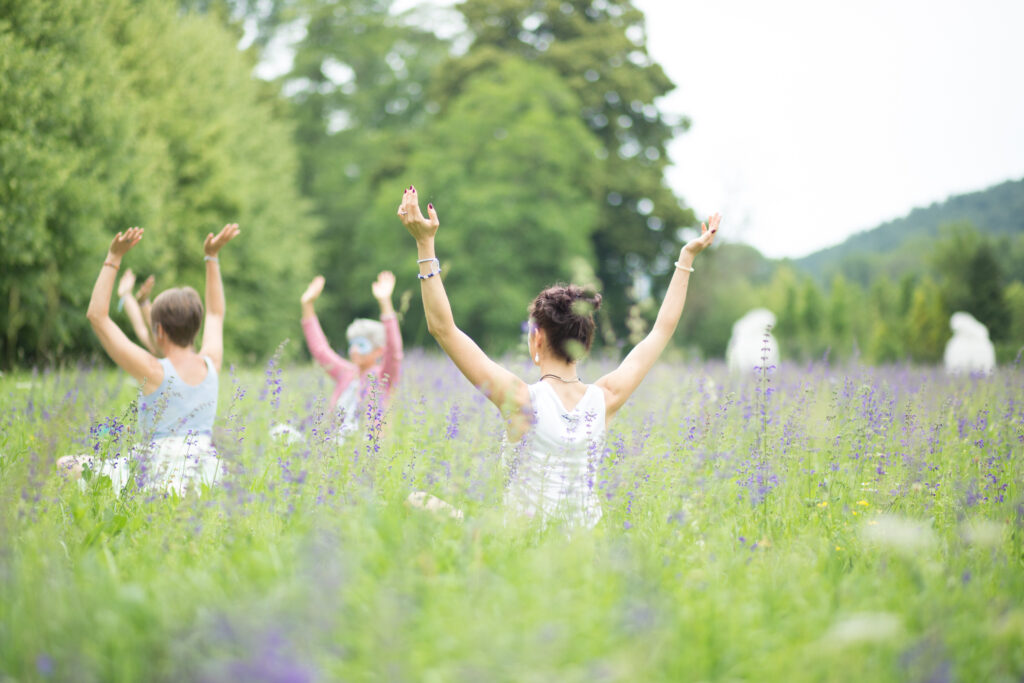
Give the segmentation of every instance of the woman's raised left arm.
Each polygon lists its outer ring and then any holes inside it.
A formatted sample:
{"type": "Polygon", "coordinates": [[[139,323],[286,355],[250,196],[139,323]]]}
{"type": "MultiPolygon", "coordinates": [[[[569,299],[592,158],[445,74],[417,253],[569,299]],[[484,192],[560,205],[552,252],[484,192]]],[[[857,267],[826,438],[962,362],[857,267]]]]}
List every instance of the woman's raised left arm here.
{"type": "Polygon", "coordinates": [[[601,378],[595,383],[604,390],[606,401],[606,414],[609,420],[636,389],[665,349],[676,329],[685,303],[690,275],[693,271],[693,263],[696,255],[712,244],[722,216],[716,213],[702,227],[702,234],[688,243],[682,248],[669,286],[652,329],[644,339],[636,345],[617,368],[601,378]]]}
{"type": "Polygon", "coordinates": [[[203,333],[203,341],[200,354],[210,358],[219,373],[221,369],[223,354],[223,324],[226,311],[226,301],[219,266],[219,251],[225,244],[238,235],[240,231],[237,224],[226,224],[216,236],[209,232],[204,242],[204,257],[206,269],[206,285],[205,289],[206,311],[203,333]]]}

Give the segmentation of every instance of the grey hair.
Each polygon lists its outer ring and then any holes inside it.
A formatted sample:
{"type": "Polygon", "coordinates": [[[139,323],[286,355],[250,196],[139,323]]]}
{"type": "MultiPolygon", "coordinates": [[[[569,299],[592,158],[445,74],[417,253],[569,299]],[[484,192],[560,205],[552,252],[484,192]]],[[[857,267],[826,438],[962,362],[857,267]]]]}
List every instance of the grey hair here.
{"type": "Polygon", "coordinates": [[[373,343],[375,348],[383,348],[385,345],[385,328],[382,322],[370,319],[361,318],[353,321],[348,327],[346,331],[346,336],[349,341],[357,337],[365,337],[373,343]]]}

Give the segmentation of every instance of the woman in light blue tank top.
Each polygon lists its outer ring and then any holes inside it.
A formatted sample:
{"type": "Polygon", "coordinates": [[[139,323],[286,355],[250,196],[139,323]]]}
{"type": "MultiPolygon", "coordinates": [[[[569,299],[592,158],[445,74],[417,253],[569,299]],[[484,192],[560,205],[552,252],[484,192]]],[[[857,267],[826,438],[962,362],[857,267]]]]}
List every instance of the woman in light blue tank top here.
{"type": "Polygon", "coordinates": [[[217,482],[220,475],[220,462],[212,443],[212,430],[217,408],[218,378],[223,356],[223,324],[226,306],[218,259],[219,249],[240,233],[237,224],[228,224],[216,235],[209,233],[204,242],[206,269],[206,313],[197,293],[191,287],[173,288],[162,293],[152,302],[152,338],[163,359],[132,342],[109,316],[110,299],[118,269],[125,254],[143,238],[142,228],[131,228],[115,235],[94,287],[87,315],[91,325],[110,359],[140,382],[137,442],[127,457],[66,456],[58,461],[58,467],[66,475],[79,478],[86,467],[96,475],[109,477],[118,494],[133,479],[141,488],[183,494],[217,482]],[[203,325],[203,345],[197,353],[193,346],[201,325],[203,325]]]}
{"type": "MultiPolygon", "coordinates": [[[[676,267],[657,318],[649,334],[627,356],[618,367],[591,385],[584,385],[577,372],[577,361],[589,350],[594,332],[593,312],[600,306],[601,297],[574,285],[556,285],[541,292],[530,306],[529,351],[541,374],[539,381],[530,385],[489,358],[455,323],[442,280],[433,242],[440,222],[432,204],[423,216],[414,186],[405,189],[397,216],[416,240],[423,302],[430,333],[466,377],[498,407],[507,422],[503,458],[509,473],[505,501],[508,512],[545,521],[556,519],[572,527],[592,527],[602,515],[593,487],[605,426],[643,380],[669,342],[681,316],[694,257],[712,244],[720,222],[718,213],[711,217],[699,236],[681,248],[676,267]]],[[[422,491],[410,495],[408,503],[461,518],[461,511],[422,491]]]]}

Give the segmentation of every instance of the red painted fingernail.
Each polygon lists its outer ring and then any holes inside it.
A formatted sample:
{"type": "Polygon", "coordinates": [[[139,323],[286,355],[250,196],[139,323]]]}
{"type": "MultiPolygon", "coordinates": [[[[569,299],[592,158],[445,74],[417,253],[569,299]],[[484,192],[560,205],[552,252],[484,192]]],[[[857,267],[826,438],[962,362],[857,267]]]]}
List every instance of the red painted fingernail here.
{"type": "Polygon", "coordinates": [[[714,229],[710,232],[714,233],[717,232],[717,227],[716,229],[714,229]]]}
{"type": "Polygon", "coordinates": [[[428,205],[428,209],[433,209],[433,207],[432,203],[429,203],[428,205]]]}

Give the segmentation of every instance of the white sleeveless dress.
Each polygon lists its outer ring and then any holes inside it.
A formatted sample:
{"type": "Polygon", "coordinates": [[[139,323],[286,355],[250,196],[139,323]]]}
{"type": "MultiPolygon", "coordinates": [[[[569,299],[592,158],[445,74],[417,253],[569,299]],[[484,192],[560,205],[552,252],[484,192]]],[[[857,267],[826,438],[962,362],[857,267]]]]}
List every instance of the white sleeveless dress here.
{"type": "Polygon", "coordinates": [[[566,410],[553,388],[544,382],[539,382],[528,387],[535,420],[527,433],[514,447],[504,438],[501,458],[508,473],[505,503],[507,513],[533,518],[540,517],[543,524],[555,520],[576,528],[592,528],[601,518],[601,507],[594,488],[603,448],[605,429],[605,397],[600,388],[589,384],[585,393],[573,410],[566,410]]]}
{"type": "Polygon", "coordinates": [[[173,492],[182,496],[191,491],[200,492],[203,485],[211,486],[218,483],[222,473],[220,460],[212,441],[212,429],[217,410],[219,377],[211,359],[203,356],[208,374],[198,385],[189,385],[182,379],[169,359],[159,359],[165,377],[155,392],[146,396],[139,395],[137,444],[130,448],[127,456],[118,454],[104,459],[86,457],[85,462],[95,475],[109,477],[114,491],[118,496],[133,477],[143,490],[173,492]]]}

